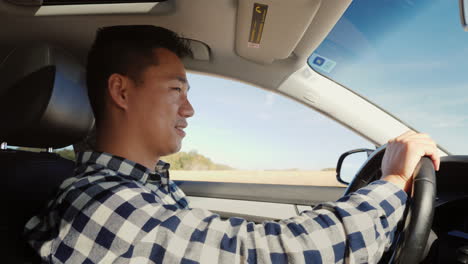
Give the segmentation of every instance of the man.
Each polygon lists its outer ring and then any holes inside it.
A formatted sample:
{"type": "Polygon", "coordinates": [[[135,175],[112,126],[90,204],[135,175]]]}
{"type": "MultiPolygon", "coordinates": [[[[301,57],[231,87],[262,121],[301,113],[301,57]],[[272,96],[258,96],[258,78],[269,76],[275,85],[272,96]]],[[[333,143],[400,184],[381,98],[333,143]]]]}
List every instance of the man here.
{"type": "Polygon", "coordinates": [[[276,222],[272,221],[256,224],[236,217],[225,221],[217,215],[205,210],[190,208],[181,190],[169,179],[167,171],[169,165],[159,161],[160,157],[179,151],[188,119],[195,114],[187,96],[189,88],[184,67],[180,58],[190,54],[189,48],[172,31],[150,26],[116,26],[99,30],[88,57],[87,78],[89,96],[96,118],[96,142],[95,151],[78,154],[76,176],[64,182],[55,200],[49,204],[48,212],[30,220],[25,229],[31,244],[40,254],[45,261],[56,263],[151,263],[285,263],[376,262],[391,244],[394,230],[403,213],[407,196],[403,190],[409,190],[410,178],[419,159],[425,155],[432,157],[435,167],[439,166],[436,144],[426,135],[409,132],[389,142],[382,166],[384,178],[335,203],[325,203],[296,217],[276,222]]]}

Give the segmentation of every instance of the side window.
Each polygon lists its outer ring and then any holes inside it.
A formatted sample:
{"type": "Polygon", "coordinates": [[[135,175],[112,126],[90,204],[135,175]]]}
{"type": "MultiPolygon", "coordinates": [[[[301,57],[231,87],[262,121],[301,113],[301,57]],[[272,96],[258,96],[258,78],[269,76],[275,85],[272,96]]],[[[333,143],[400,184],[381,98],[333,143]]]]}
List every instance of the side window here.
{"type": "Polygon", "coordinates": [[[188,119],[187,135],[183,140],[181,152],[161,158],[171,164],[171,176],[173,180],[255,183],[330,186],[341,186],[336,180],[335,168],[337,160],[342,153],[349,150],[362,147],[373,148],[372,144],[345,127],[304,105],[282,95],[278,94],[242,83],[198,74],[189,74],[188,78],[192,88],[189,93],[189,99],[195,110],[195,115],[188,119]]]}

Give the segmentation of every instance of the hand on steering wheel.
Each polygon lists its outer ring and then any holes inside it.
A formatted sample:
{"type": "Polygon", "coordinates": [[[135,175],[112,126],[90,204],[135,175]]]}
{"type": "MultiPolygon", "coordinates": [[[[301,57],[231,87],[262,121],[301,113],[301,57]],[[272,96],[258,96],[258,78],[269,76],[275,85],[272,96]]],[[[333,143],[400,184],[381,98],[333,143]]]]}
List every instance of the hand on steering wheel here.
{"type": "Polygon", "coordinates": [[[360,169],[346,190],[345,195],[352,193],[365,186],[372,181],[376,180],[380,173],[382,167],[382,179],[391,182],[405,190],[408,194],[412,190],[412,198],[407,211],[406,218],[398,231],[399,234],[392,248],[382,256],[381,263],[418,263],[422,258],[431,228],[434,210],[436,187],[435,169],[439,169],[440,161],[435,143],[426,134],[417,134],[413,131],[409,131],[397,138],[390,141],[372,153],[360,169]]]}
{"type": "Polygon", "coordinates": [[[412,179],[416,166],[422,157],[426,156],[431,158],[435,169],[438,170],[440,165],[440,159],[436,143],[426,134],[417,133],[413,131],[408,131],[397,138],[389,140],[382,163],[382,179],[391,182],[395,184],[407,192],[409,192],[411,187],[412,179]]]}

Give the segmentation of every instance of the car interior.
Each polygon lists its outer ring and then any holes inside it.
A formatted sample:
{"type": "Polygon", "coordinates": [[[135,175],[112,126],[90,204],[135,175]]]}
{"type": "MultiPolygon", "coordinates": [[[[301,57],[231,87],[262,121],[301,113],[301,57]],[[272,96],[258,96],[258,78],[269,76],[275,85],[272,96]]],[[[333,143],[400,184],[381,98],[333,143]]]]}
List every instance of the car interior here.
{"type": "MultiPolygon", "coordinates": [[[[53,150],[73,145],[87,137],[94,125],[94,117],[87,97],[85,75],[86,55],[98,28],[113,25],[154,25],[168,28],[180,34],[189,41],[194,53],[192,57],[184,59],[187,71],[239,81],[280,94],[323,114],[372,142],[377,147],[385,144],[390,138],[407,130],[411,127],[367,99],[312,70],[307,64],[308,58],[326,37],[351,3],[351,0],[297,0],[293,1],[253,0],[198,1],[182,0],[153,1],[149,0],[0,0],[0,79],[2,83],[0,87],[0,167],[7,182],[4,191],[8,207],[0,225],[2,236],[2,258],[8,263],[40,263],[39,258],[21,236],[25,223],[42,209],[64,180],[73,175],[74,163],[55,154],[53,150]],[[41,152],[17,150],[15,146],[41,148],[41,152]]],[[[333,187],[189,181],[176,181],[189,197],[193,207],[204,207],[224,217],[239,216],[258,223],[267,220],[276,220],[295,216],[321,202],[336,200],[346,192],[346,187],[333,187]]],[[[435,174],[436,184],[433,203],[418,205],[430,209],[425,233],[421,235],[424,245],[416,263],[468,263],[468,177],[461,177],[468,169],[468,156],[453,155],[440,146],[441,170],[435,174]]],[[[363,176],[361,184],[366,184],[381,177],[379,158],[369,159],[357,174],[363,176]]],[[[409,263],[394,249],[382,262],[409,263]]],[[[409,247],[403,234],[400,239],[400,248],[409,247]]],[[[413,229],[401,225],[401,233],[408,235],[413,229]]]]}

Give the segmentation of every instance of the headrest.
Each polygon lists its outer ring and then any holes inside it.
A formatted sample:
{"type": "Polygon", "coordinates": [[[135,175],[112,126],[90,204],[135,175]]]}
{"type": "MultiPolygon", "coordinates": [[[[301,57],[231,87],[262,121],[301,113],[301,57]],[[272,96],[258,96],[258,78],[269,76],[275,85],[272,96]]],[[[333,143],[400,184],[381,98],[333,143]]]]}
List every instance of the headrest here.
{"type": "Polygon", "coordinates": [[[0,142],[6,142],[10,145],[43,148],[51,147],[56,148],[64,147],[79,141],[87,135],[94,124],[94,118],[87,94],[84,68],[71,56],[61,49],[45,44],[38,44],[31,46],[14,48],[0,66],[0,142]]]}

